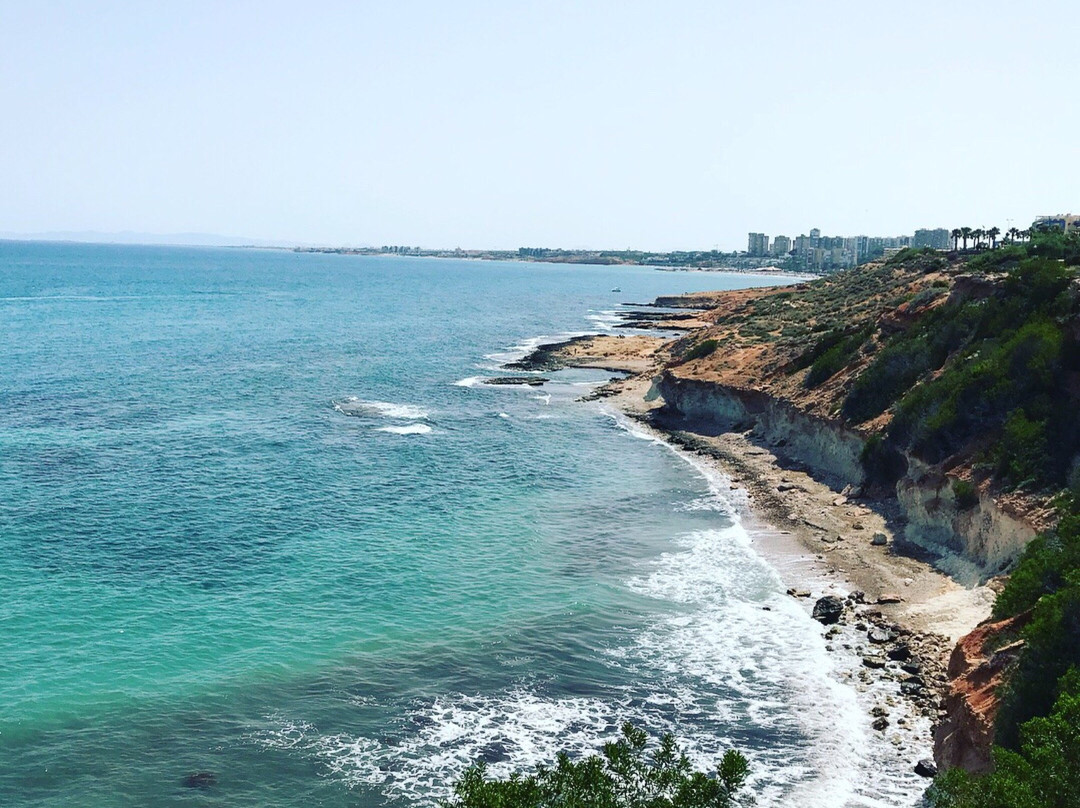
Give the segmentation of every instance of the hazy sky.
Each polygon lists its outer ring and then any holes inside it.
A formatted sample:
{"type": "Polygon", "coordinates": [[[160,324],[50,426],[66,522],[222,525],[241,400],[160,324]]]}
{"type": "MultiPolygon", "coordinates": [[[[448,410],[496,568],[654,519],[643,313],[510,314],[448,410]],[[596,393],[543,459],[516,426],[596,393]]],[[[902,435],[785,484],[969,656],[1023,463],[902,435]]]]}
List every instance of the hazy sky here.
{"type": "Polygon", "coordinates": [[[1025,226],[1037,214],[1080,210],[1080,14],[1077,2],[1045,2],[657,2],[289,2],[65,2],[0,0],[0,232],[72,230],[221,233],[315,243],[484,247],[745,248],[747,230],[796,235],[815,226],[836,235],[909,233],[918,226],[1025,226]]]}

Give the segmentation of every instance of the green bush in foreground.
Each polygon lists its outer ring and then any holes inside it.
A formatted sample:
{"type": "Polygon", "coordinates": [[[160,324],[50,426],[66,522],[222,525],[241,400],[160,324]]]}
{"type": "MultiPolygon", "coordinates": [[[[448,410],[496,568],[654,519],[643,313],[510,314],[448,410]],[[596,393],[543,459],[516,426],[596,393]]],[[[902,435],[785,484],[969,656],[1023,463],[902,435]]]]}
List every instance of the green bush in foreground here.
{"type": "Polygon", "coordinates": [[[575,761],[560,752],[554,767],[539,766],[534,775],[515,775],[505,780],[487,780],[484,763],[479,763],[469,768],[455,787],[455,800],[445,804],[445,808],[724,808],[732,806],[747,777],[748,764],[744,756],[732,749],[726,752],[714,777],[695,771],[670,734],[663,736],[657,749],[651,755],[646,752],[647,734],[625,723],[620,740],[604,745],[602,753],[575,761]]]}

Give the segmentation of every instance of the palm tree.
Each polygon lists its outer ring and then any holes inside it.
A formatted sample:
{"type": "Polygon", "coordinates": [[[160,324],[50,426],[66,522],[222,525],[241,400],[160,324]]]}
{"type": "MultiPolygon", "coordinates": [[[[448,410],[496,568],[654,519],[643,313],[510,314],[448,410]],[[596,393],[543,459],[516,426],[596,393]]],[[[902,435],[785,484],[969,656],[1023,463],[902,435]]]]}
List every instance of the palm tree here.
{"type": "Polygon", "coordinates": [[[977,228],[972,231],[972,236],[974,240],[974,249],[978,250],[980,246],[985,235],[985,230],[981,228],[977,228]]]}
{"type": "Polygon", "coordinates": [[[961,237],[963,241],[963,249],[965,252],[968,248],[967,246],[969,238],[972,238],[974,232],[972,228],[968,227],[962,227],[961,230],[961,237]]]}
{"type": "Polygon", "coordinates": [[[954,251],[958,249],[960,239],[962,235],[962,232],[960,228],[955,228],[951,231],[950,235],[954,242],[954,251]]]}
{"type": "Polygon", "coordinates": [[[991,249],[996,249],[997,245],[997,239],[1001,232],[997,226],[989,228],[986,232],[986,236],[991,239],[991,249]]]}
{"type": "Polygon", "coordinates": [[[1021,232],[1018,228],[1014,227],[1010,227],[1007,233],[1010,242],[1014,242],[1019,240],[1021,232]]]}

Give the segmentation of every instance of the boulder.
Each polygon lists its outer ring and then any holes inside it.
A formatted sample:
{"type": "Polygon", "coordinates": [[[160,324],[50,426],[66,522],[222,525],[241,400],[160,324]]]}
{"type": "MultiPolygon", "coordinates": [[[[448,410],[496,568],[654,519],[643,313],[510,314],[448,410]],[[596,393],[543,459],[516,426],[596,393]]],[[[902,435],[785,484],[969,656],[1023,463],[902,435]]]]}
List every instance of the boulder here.
{"type": "Polygon", "coordinates": [[[823,624],[830,625],[839,622],[844,610],[844,603],[842,599],[834,595],[827,595],[818,599],[813,608],[812,617],[823,624]]]}
{"type": "Polygon", "coordinates": [[[887,656],[894,661],[905,662],[910,659],[912,655],[909,647],[907,644],[901,643],[892,648],[887,651],[887,656]]]}
{"type": "Polygon", "coordinates": [[[888,540],[887,536],[883,533],[879,532],[875,532],[871,539],[871,546],[884,546],[888,544],[888,540]]]}
{"type": "Polygon", "coordinates": [[[933,760],[929,759],[921,759],[916,765],[914,769],[915,773],[922,777],[931,778],[937,776],[938,770],[933,760]]]}
{"type": "Polygon", "coordinates": [[[882,716],[875,719],[872,723],[872,729],[879,731],[884,731],[889,725],[888,719],[882,716]]]}

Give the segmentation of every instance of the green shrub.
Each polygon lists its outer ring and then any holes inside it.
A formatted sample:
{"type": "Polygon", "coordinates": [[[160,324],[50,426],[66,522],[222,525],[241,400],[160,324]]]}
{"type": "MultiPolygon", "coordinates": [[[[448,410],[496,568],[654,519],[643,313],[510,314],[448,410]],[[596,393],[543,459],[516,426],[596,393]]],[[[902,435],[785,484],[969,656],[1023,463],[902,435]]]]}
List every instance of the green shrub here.
{"type": "Polygon", "coordinates": [[[806,388],[813,388],[830,378],[847,365],[870,336],[871,328],[867,327],[854,331],[844,329],[831,331],[805,352],[793,363],[797,370],[809,365],[810,370],[804,381],[806,388]]]}
{"type": "Polygon", "coordinates": [[[966,268],[970,271],[988,273],[1004,271],[1015,266],[1021,261],[1028,257],[1027,247],[1020,245],[1012,245],[1007,247],[982,253],[970,259],[966,264],[966,268]]]}
{"type": "Polygon", "coordinates": [[[953,481],[952,486],[952,490],[957,507],[964,510],[969,509],[978,504],[979,500],[979,496],[976,487],[972,482],[965,480],[958,479],[953,481]]]}
{"type": "Polygon", "coordinates": [[[690,348],[682,357],[686,362],[705,357],[712,354],[716,349],[718,344],[717,339],[706,339],[690,348]]]}
{"type": "Polygon", "coordinates": [[[1022,409],[1013,412],[1004,425],[1001,437],[995,449],[998,474],[1015,485],[1030,481],[1044,480],[1048,456],[1047,422],[1043,420],[1036,421],[1028,418],[1022,409]]]}
{"type": "Polygon", "coordinates": [[[1037,537],[1028,544],[994,606],[994,615],[997,620],[1018,614],[1033,607],[1042,595],[1055,593],[1065,585],[1067,577],[1073,570],[1080,569],[1080,516],[1073,512],[1067,512],[1062,515],[1056,528],[1037,537]]]}
{"type": "Polygon", "coordinates": [[[941,297],[944,293],[943,289],[935,284],[925,287],[915,294],[912,297],[908,302],[908,307],[913,310],[922,308],[941,297]]]}
{"type": "Polygon", "coordinates": [[[626,724],[620,739],[603,747],[602,753],[574,761],[565,753],[559,753],[554,767],[539,766],[535,773],[525,776],[515,775],[505,780],[488,780],[483,762],[470,767],[455,787],[455,799],[444,804],[444,808],[726,808],[733,805],[747,778],[749,767],[745,757],[734,750],[727,750],[714,776],[694,770],[686,756],[680,752],[671,735],[665,735],[654,753],[646,754],[647,737],[645,732],[626,724]]]}
{"type": "Polygon", "coordinates": [[[867,482],[873,485],[888,485],[893,483],[906,472],[907,464],[902,454],[889,444],[881,434],[873,434],[865,441],[860,454],[860,461],[866,475],[867,482]]]}
{"type": "Polygon", "coordinates": [[[925,339],[918,338],[892,342],[880,350],[875,358],[854,382],[842,406],[843,415],[856,423],[861,423],[877,416],[886,410],[923,375],[932,368],[928,349],[925,339]]]}
{"type": "Polygon", "coordinates": [[[996,726],[996,744],[1015,749],[1019,743],[1020,727],[1031,718],[1048,714],[1054,702],[1056,682],[1071,668],[1080,665],[1080,588],[1080,570],[1073,569],[1066,574],[1065,585],[1055,593],[1042,596],[1034,607],[1031,620],[1023,632],[1025,645],[1005,692],[996,726]]]}

